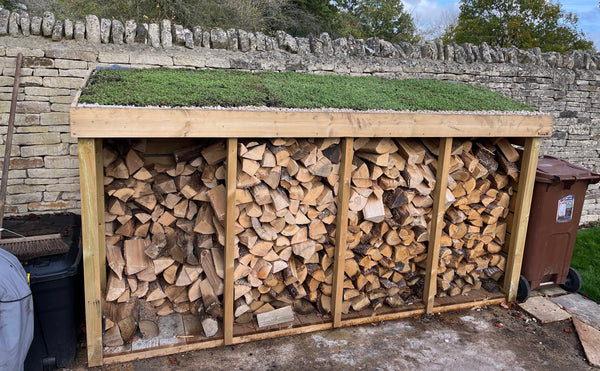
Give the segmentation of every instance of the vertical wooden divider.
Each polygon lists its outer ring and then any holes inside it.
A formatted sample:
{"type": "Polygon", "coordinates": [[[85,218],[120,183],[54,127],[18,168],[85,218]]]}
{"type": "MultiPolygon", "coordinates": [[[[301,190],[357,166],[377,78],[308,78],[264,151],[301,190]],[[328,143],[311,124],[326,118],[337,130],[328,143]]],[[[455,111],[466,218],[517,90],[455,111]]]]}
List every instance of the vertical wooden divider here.
{"type": "Polygon", "coordinates": [[[452,138],[440,138],[438,162],[436,177],[436,185],[433,196],[434,201],[429,236],[428,253],[426,269],[426,274],[423,298],[426,310],[426,313],[431,313],[433,309],[436,291],[437,291],[437,269],[439,262],[440,241],[444,222],[446,193],[452,143],[452,138]]]}
{"type": "Polygon", "coordinates": [[[237,138],[229,138],[227,141],[227,176],[226,180],[227,196],[226,221],[225,230],[225,258],[224,265],[225,271],[224,284],[225,288],[224,293],[224,319],[223,323],[224,329],[224,344],[229,345],[233,344],[233,331],[234,313],[233,309],[234,295],[234,285],[233,278],[234,266],[235,232],[236,185],[237,171],[237,138]]]}
{"type": "Polygon", "coordinates": [[[527,138],[525,143],[524,152],[522,158],[516,201],[509,245],[509,250],[505,274],[503,289],[509,302],[516,300],[518,285],[522,263],[523,254],[529,218],[532,197],[535,181],[541,138],[527,138]]]}
{"type": "Polygon", "coordinates": [[[102,139],[95,139],[79,138],[78,143],[80,178],[82,231],[85,301],[86,326],[88,361],[90,367],[103,365],[102,345],[102,315],[101,300],[106,284],[105,240],[104,229],[104,198],[102,152],[102,139]]]}
{"type": "Polygon", "coordinates": [[[346,245],[347,235],[351,172],[354,138],[342,138],[341,149],[341,159],[339,173],[338,201],[337,210],[336,229],[334,259],[333,304],[333,327],[340,327],[343,297],[343,289],[346,245]]]}

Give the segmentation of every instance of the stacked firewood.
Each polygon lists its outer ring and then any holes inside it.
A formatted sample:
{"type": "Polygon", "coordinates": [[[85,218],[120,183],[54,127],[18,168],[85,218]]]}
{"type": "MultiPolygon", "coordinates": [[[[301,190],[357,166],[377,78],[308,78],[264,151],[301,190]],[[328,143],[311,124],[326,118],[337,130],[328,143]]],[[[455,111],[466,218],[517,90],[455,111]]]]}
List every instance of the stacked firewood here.
{"type": "Polygon", "coordinates": [[[104,309],[105,321],[104,345],[120,345],[130,340],[138,328],[144,333],[156,333],[156,316],[189,312],[200,315],[206,337],[214,336],[218,330],[217,319],[222,317],[222,296],[224,288],[223,248],[225,236],[224,228],[226,205],[225,174],[226,145],[223,140],[207,144],[202,144],[175,150],[170,156],[153,156],[146,153],[146,141],[121,141],[106,141],[103,149],[106,235],[107,283],[104,309]]]}
{"type": "Polygon", "coordinates": [[[234,274],[234,315],[237,323],[250,322],[256,315],[261,326],[261,314],[272,313],[275,308],[291,308],[298,313],[308,313],[318,310],[323,313],[331,313],[333,282],[333,261],[340,153],[339,139],[293,139],[245,140],[239,142],[236,203],[236,235],[239,242],[236,244],[234,274]]]}
{"type": "MultiPolygon", "coordinates": [[[[505,219],[509,213],[510,198],[513,193],[512,185],[518,181],[519,171],[517,164],[520,157],[518,152],[506,139],[466,141],[455,140],[452,148],[446,199],[448,208],[445,215],[445,225],[443,229],[438,270],[437,285],[439,297],[460,295],[481,287],[482,279],[497,281],[503,275],[506,263],[506,256],[502,251],[504,245],[507,225],[505,219]]],[[[426,142],[431,150],[437,149],[438,141],[431,140],[426,142]]]]}
{"type": "Polygon", "coordinates": [[[359,311],[370,306],[376,309],[385,304],[391,307],[398,307],[421,298],[425,271],[424,263],[427,258],[427,245],[433,200],[432,196],[436,181],[435,174],[435,158],[420,141],[409,139],[376,139],[360,138],[355,141],[351,180],[351,189],[349,211],[348,242],[344,265],[345,275],[342,312],[359,311]]]}

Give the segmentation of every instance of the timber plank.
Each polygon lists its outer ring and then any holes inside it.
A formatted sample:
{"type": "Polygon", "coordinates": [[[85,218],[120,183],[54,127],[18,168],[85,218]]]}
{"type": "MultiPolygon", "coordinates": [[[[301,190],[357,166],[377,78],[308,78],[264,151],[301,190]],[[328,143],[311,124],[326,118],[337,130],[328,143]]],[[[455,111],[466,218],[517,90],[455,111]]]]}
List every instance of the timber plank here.
{"type": "Polygon", "coordinates": [[[447,187],[448,175],[452,145],[452,138],[441,138],[438,153],[439,153],[437,174],[436,175],[436,185],[433,198],[434,202],[432,213],[431,227],[427,261],[426,276],[423,298],[426,308],[426,313],[431,313],[434,305],[434,299],[436,292],[436,287],[437,269],[439,260],[440,242],[443,226],[444,228],[445,202],[445,195],[447,187]]]}
{"type": "Polygon", "coordinates": [[[82,214],[82,231],[85,301],[88,365],[93,366],[99,366],[103,364],[102,343],[102,317],[101,298],[105,289],[106,281],[106,262],[105,251],[103,179],[102,148],[102,139],[78,139],[78,146],[80,173],[81,204],[82,214]]]}
{"type": "Polygon", "coordinates": [[[516,300],[518,284],[521,268],[530,210],[534,186],[541,140],[540,138],[527,138],[525,145],[525,149],[522,158],[514,218],[511,228],[511,232],[509,246],[509,251],[506,268],[503,289],[507,296],[508,302],[516,300]]]}
{"type": "Polygon", "coordinates": [[[103,106],[97,107],[79,106],[70,108],[71,134],[75,137],[99,138],[118,137],[141,138],[156,137],[181,137],[228,138],[233,132],[237,138],[300,137],[502,137],[550,137],[552,130],[552,117],[544,115],[529,115],[507,114],[499,115],[440,113],[379,113],[357,112],[267,111],[217,110],[186,108],[172,109],[150,108],[110,107],[103,106]]]}

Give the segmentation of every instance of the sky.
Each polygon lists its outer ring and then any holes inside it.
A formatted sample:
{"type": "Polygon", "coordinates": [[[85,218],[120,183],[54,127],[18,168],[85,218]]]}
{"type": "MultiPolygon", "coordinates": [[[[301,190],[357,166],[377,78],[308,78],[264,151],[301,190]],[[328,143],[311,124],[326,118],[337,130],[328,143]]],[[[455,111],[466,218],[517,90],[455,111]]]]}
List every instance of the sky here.
{"type": "MultiPolygon", "coordinates": [[[[444,27],[459,13],[459,1],[451,0],[401,0],[404,4],[405,10],[412,14],[416,21],[417,25],[428,31],[434,37],[442,33],[444,27]]],[[[564,10],[570,12],[577,14],[579,18],[579,26],[583,31],[588,39],[593,41],[597,50],[600,50],[600,8],[597,0],[559,0],[564,10]]]]}

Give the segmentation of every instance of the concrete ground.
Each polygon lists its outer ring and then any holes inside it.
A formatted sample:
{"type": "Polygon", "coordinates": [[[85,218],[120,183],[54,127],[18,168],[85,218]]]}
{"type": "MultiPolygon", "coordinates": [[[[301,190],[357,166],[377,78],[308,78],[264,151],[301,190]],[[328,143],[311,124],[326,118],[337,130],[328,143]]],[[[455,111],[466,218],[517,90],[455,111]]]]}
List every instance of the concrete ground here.
{"type": "MultiPolygon", "coordinates": [[[[469,370],[581,370],[592,369],[587,362],[581,345],[570,319],[543,325],[516,307],[501,305],[472,309],[386,322],[305,334],[238,345],[185,353],[104,367],[105,370],[162,370],[166,368],[184,370],[223,369],[234,370],[271,370],[278,369],[295,370],[320,369],[395,370],[411,369],[426,370],[464,369],[469,370]]],[[[85,353],[81,352],[72,369],[77,370],[85,369],[85,353]]]]}

